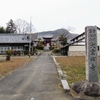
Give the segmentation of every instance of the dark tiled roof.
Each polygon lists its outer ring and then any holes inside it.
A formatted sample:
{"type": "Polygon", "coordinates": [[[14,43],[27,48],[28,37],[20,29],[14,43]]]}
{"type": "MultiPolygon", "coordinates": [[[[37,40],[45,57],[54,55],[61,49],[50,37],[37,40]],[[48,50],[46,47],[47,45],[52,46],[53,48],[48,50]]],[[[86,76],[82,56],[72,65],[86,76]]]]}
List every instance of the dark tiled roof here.
{"type": "MultiPolygon", "coordinates": [[[[71,41],[73,41],[79,38],[79,37],[83,37],[82,36],[85,37],[85,32],[83,32],[83,33],[70,40],[71,41]]],[[[97,28],[99,31],[100,29],[99,27],[98,27],[97,28]]],[[[84,39],[85,38],[83,38],[83,39],[84,39]]]]}
{"type": "Polygon", "coordinates": [[[29,43],[29,38],[28,40],[27,35],[23,34],[0,34],[0,43],[29,43]]]}
{"type": "Polygon", "coordinates": [[[47,34],[49,35],[44,35],[43,38],[53,38],[53,35],[47,34]]]}
{"type": "Polygon", "coordinates": [[[39,41],[40,38],[41,40],[42,42],[45,38],[49,38],[53,39],[53,35],[47,34],[48,35],[39,34],[36,39],[33,40],[35,41],[39,41]]]}
{"type": "Polygon", "coordinates": [[[100,30],[100,27],[97,27],[98,30],[100,30]]]}

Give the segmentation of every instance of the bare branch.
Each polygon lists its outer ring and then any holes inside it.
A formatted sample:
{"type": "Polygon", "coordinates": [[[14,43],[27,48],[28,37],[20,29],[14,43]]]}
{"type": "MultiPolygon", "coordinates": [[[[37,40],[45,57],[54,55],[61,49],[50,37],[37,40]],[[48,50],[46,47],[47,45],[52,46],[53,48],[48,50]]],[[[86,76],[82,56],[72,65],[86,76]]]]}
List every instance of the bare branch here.
{"type": "MultiPolygon", "coordinates": [[[[18,35],[19,34],[23,34],[31,32],[30,31],[30,24],[24,20],[20,19],[17,19],[15,22],[16,27],[18,35]]],[[[31,25],[32,30],[31,31],[33,32],[35,28],[33,27],[35,26],[31,25]]]]}

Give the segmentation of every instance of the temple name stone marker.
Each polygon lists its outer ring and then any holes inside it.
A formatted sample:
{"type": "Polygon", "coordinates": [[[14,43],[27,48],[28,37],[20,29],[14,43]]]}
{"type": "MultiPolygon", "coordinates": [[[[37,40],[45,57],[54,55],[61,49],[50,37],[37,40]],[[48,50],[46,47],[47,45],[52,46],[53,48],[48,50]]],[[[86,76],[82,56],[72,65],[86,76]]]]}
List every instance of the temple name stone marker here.
{"type": "MultiPolygon", "coordinates": [[[[75,91],[75,92],[79,94],[79,98],[81,98],[85,100],[88,100],[87,97],[88,96],[92,96],[93,97],[94,95],[94,98],[96,97],[99,99],[95,99],[96,100],[100,100],[100,83],[98,81],[98,55],[97,51],[98,53],[97,48],[97,27],[95,26],[87,26],[85,29],[85,37],[86,53],[86,81],[76,82],[72,84],[71,89],[75,91]],[[86,96],[84,95],[88,95],[86,96]]],[[[92,97],[91,99],[93,100],[94,100],[94,99],[92,97]]],[[[73,95],[74,95],[73,91],[72,94],[73,95]]]]}
{"type": "Polygon", "coordinates": [[[98,82],[98,60],[97,45],[97,27],[95,26],[87,26],[85,29],[85,36],[86,40],[85,38],[86,44],[86,77],[87,81],[92,82],[98,82]]]}

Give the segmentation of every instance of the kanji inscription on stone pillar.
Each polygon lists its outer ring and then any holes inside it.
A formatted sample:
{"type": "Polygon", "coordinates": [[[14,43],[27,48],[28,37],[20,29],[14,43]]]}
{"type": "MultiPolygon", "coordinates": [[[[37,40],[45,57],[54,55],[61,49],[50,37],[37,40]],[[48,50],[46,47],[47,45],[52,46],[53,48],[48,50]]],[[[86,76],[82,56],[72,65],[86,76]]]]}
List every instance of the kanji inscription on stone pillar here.
{"type": "Polygon", "coordinates": [[[97,51],[98,53],[97,48],[97,27],[95,26],[87,26],[85,29],[85,38],[86,52],[86,77],[87,81],[92,82],[98,82],[98,55],[97,51]]]}

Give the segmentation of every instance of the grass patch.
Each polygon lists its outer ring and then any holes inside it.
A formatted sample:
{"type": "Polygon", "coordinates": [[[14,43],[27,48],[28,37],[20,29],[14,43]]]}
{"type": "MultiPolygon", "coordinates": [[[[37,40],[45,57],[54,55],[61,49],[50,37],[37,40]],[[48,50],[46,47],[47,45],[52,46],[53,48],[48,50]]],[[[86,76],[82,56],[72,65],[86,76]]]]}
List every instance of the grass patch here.
{"type": "MultiPolygon", "coordinates": [[[[69,84],[72,84],[73,82],[82,81],[86,80],[86,70],[85,57],[81,56],[83,57],[74,56],[76,57],[56,57],[57,62],[60,63],[61,68],[63,72],[64,73],[68,76],[66,78],[69,84]]],[[[100,73],[100,63],[99,60],[100,62],[100,57],[98,57],[99,72],[100,73]]],[[[99,80],[100,78],[100,74],[99,75],[99,80]]]]}
{"type": "Polygon", "coordinates": [[[33,58],[24,58],[16,57],[18,58],[13,57],[12,56],[10,61],[2,60],[0,63],[0,78],[10,72],[16,69],[24,66],[24,64],[29,62],[33,60],[33,58]]]}

